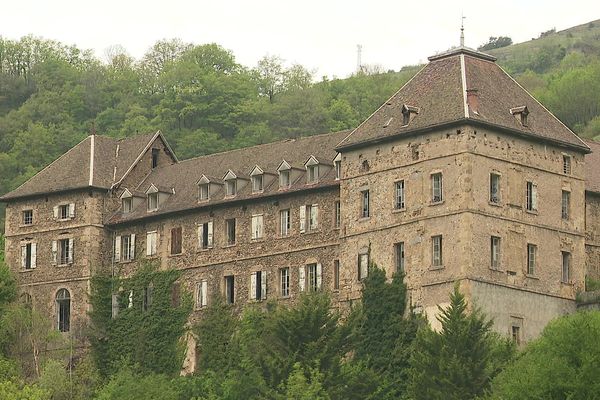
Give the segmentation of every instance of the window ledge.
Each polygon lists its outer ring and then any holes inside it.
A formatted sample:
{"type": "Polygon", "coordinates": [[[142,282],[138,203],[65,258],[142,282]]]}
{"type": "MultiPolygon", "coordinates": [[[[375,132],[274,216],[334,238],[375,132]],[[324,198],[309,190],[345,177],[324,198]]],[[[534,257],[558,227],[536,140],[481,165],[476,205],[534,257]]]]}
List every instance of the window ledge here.
{"type": "Polygon", "coordinates": [[[184,255],[184,254],[182,251],[181,253],[171,254],[168,255],[168,258],[174,258],[184,255]]]}
{"type": "Polygon", "coordinates": [[[445,268],[443,265],[439,265],[441,266],[431,266],[429,267],[429,271],[434,271],[441,270],[445,268]]]}
{"type": "Polygon", "coordinates": [[[540,278],[538,276],[525,273],[527,274],[524,275],[528,278],[536,280],[540,280],[540,278]]]}
{"type": "Polygon", "coordinates": [[[490,200],[488,200],[488,204],[495,207],[501,207],[504,205],[500,202],[494,202],[490,200]]]}
{"type": "Polygon", "coordinates": [[[321,232],[321,230],[320,229],[316,229],[314,230],[308,230],[302,233],[302,235],[306,235],[315,234],[321,232]]]}
{"type": "Polygon", "coordinates": [[[367,217],[359,217],[358,222],[362,222],[370,220],[371,217],[369,216],[365,216],[367,217]]]}
{"type": "Polygon", "coordinates": [[[197,251],[198,252],[205,252],[209,251],[213,249],[212,245],[211,247],[202,248],[198,248],[197,251]]]}
{"type": "Polygon", "coordinates": [[[73,263],[67,263],[65,264],[57,264],[54,266],[61,268],[69,267],[72,266],[73,263]]]}
{"type": "Polygon", "coordinates": [[[129,259],[125,260],[121,260],[116,262],[116,263],[121,264],[129,264],[135,261],[135,259],[129,259]]]}
{"type": "Polygon", "coordinates": [[[392,213],[404,213],[406,212],[406,208],[405,207],[403,208],[394,208],[392,211],[392,213]]]}
{"type": "Polygon", "coordinates": [[[35,270],[35,268],[31,268],[25,269],[26,268],[21,268],[19,272],[22,273],[27,273],[31,272],[35,270]]]}
{"type": "Polygon", "coordinates": [[[440,201],[434,202],[430,202],[429,206],[436,206],[441,205],[445,203],[445,199],[440,201]]]}
{"type": "Polygon", "coordinates": [[[266,241],[266,238],[265,237],[262,237],[258,238],[251,238],[251,242],[254,243],[258,243],[266,241]]]}
{"type": "Polygon", "coordinates": [[[560,284],[562,285],[560,286],[567,286],[571,287],[575,286],[573,282],[565,282],[561,280],[560,284]]]}
{"type": "Polygon", "coordinates": [[[235,247],[236,245],[236,243],[231,243],[233,244],[227,244],[222,247],[224,248],[228,248],[235,247]]]}
{"type": "Polygon", "coordinates": [[[287,234],[289,235],[278,235],[274,238],[277,240],[278,239],[283,239],[290,238],[291,236],[291,234],[287,234]]]}
{"type": "Polygon", "coordinates": [[[196,306],[194,307],[194,311],[201,311],[207,308],[208,306],[206,305],[202,305],[204,306],[196,306]]]}
{"type": "Polygon", "coordinates": [[[32,227],[34,226],[33,222],[32,224],[21,224],[20,223],[19,228],[32,227]]]}
{"type": "Polygon", "coordinates": [[[489,270],[494,272],[503,273],[508,272],[499,268],[495,268],[490,266],[489,269],[489,270]]]}
{"type": "Polygon", "coordinates": [[[525,212],[532,215],[538,215],[538,211],[536,210],[529,210],[525,209],[525,212]]]}

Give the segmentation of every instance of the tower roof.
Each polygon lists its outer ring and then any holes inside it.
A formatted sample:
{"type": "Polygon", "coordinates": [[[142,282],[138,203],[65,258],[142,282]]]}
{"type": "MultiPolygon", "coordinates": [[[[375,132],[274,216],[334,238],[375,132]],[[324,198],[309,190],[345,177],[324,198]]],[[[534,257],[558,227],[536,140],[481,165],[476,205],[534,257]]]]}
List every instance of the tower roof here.
{"type": "Polygon", "coordinates": [[[414,135],[445,126],[467,123],[486,126],[511,133],[589,152],[589,147],[501,68],[496,64],[493,56],[462,46],[429,58],[429,62],[418,73],[366,120],[355,129],[338,145],[338,149],[349,149],[375,142],[384,141],[393,137],[414,135]],[[525,119],[517,118],[516,114],[520,108],[526,108],[525,119]]]}

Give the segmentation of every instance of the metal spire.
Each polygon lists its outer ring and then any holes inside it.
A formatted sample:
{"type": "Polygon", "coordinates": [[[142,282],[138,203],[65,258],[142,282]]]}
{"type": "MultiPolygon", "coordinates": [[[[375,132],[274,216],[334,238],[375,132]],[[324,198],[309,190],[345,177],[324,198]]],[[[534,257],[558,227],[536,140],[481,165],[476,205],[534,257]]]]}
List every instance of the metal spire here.
{"type": "Polygon", "coordinates": [[[466,18],[465,16],[461,14],[461,26],[460,43],[460,47],[464,47],[464,21],[466,18]]]}

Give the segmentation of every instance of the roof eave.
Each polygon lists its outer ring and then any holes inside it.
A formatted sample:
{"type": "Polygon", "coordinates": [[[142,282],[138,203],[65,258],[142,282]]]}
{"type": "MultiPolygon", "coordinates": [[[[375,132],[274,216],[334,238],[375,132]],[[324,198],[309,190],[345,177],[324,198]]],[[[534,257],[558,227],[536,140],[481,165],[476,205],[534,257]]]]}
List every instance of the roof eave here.
{"type": "Polygon", "coordinates": [[[0,196],[0,202],[8,203],[29,198],[33,198],[40,197],[57,194],[61,194],[73,191],[92,190],[108,191],[112,188],[93,185],[82,185],[84,186],[79,186],[51,191],[31,193],[20,195],[11,196],[10,193],[0,196]]]}

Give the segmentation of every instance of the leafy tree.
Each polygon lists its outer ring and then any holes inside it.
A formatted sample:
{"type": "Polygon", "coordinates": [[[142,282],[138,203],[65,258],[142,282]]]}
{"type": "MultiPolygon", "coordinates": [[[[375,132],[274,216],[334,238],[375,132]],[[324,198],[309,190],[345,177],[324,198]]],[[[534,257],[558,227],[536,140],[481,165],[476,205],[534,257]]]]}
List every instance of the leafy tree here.
{"type": "Polygon", "coordinates": [[[555,319],[548,324],[539,338],[528,345],[523,354],[496,377],[492,383],[493,393],[489,399],[545,399],[549,400],[568,399],[575,400],[600,399],[600,347],[600,312],[596,311],[580,312],[555,319]]]}
{"type": "Polygon", "coordinates": [[[24,385],[10,380],[5,382],[0,381],[0,400],[50,400],[51,398],[49,394],[35,385],[24,385]]]}
{"type": "MultiPolygon", "coordinates": [[[[5,309],[10,303],[16,299],[17,293],[17,289],[16,282],[12,273],[4,261],[4,236],[0,234],[0,319],[1,319],[5,309]]],[[[1,339],[0,342],[1,345],[1,339]]]]}
{"type": "Polygon", "coordinates": [[[285,398],[292,400],[330,400],[329,396],[323,387],[323,375],[315,368],[311,369],[309,377],[307,378],[300,364],[296,363],[293,368],[291,373],[287,381],[287,388],[285,398]]]}
{"type": "Polygon", "coordinates": [[[512,356],[512,345],[505,339],[500,339],[491,331],[492,323],[477,308],[467,313],[467,302],[456,284],[450,298],[450,305],[446,308],[439,307],[440,333],[427,328],[419,331],[410,362],[411,366],[410,380],[408,390],[411,399],[417,400],[454,399],[458,400],[473,399],[484,394],[489,387],[492,379],[512,356]]]}
{"type": "Polygon", "coordinates": [[[142,374],[138,374],[127,368],[124,368],[112,376],[109,382],[97,393],[96,400],[145,400],[149,399],[158,400],[178,400],[180,397],[180,391],[174,380],[165,375],[152,373],[142,374]]]}
{"type": "Polygon", "coordinates": [[[505,47],[511,45],[513,42],[511,38],[509,37],[504,36],[496,37],[491,36],[487,42],[479,47],[478,46],[478,50],[483,51],[491,50],[493,49],[505,47]]]}

